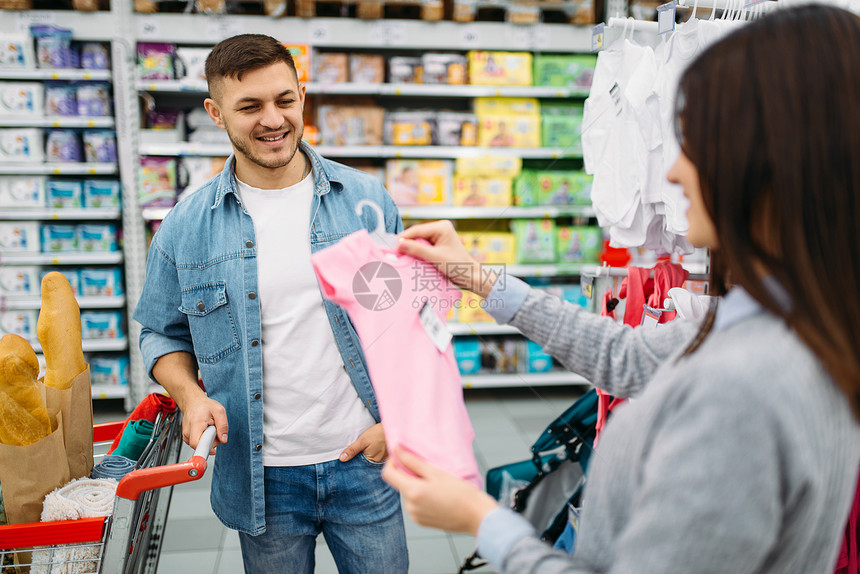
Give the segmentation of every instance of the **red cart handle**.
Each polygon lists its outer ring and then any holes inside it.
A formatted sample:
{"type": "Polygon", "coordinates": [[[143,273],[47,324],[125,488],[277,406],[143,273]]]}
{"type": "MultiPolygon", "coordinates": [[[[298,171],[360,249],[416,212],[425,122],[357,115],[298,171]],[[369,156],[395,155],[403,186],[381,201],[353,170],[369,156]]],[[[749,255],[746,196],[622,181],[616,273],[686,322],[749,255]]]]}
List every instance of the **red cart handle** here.
{"type": "Polygon", "coordinates": [[[186,462],[135,470],[124,476],[120,481],[116,491],[118,497],[136,501],[142,492],[168,486],[199,480],[204,474],[207,467],[207,460],[215,438],[216,430],[215,426],[208,426],[204,432],[192,457],[186,462]]]}

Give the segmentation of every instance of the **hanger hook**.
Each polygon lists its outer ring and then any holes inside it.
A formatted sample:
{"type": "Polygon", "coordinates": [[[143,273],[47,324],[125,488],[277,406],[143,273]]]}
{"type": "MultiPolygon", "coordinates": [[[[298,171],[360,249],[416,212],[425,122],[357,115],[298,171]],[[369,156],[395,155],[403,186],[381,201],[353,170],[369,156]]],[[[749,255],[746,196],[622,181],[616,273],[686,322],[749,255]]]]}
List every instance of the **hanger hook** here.
{"type": "Polygon", "coordinates": [[[364,198],[357,202],[355,209],[356,214],[360,216],[362,215],[364,207],[370,207],[375,212],[376,218],[376,226],[373,230],[369,230],[372,235],[378,236],[382,236],[386,233],[384,222],[384,215],[380,206],[376,203],[366,198],[364,198]]]}

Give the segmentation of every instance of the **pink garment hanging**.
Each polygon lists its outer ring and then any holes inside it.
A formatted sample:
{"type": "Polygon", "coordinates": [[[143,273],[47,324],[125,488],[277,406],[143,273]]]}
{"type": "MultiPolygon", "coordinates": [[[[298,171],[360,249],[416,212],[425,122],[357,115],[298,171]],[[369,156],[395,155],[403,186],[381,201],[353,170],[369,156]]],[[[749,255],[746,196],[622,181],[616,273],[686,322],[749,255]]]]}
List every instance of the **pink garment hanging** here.
{"type": "MultiPolygon", "coordinates": [[[[668,261],[660,261],[654,268],[654,273],[653,290],[648,299],[648,305],[654,308],[663,308],[665,299],[669,297],[669,290],[676,287],[682,287],[689,276],[689,272],[679,265],[668,261]]],[[[676,311],[663,311],[660,318],[659,323],[666,323],[674,319],[676,315],[676,311]]]]}
{"type": "Polygon", "coordinates": [[[835,574],[856,574],[860,573],[860,549],[858,546],[860,542],[857,537],[858,522],[860,522],[860,481],[859,479],[855,490],[855,495],[844,534],[841,548],[834,571],[835,574]]]}
{"type": "MultiPolygon", "coordinates": [[[[595,430],[595,437],[593,443],[593,447],[597,446],[599,439],[609,411],[610,402],[612,398],[609,394],[601,389],[597,388],[596,392],[598,399],[598,409],[595,430]]],[[[608,288],[604,294],[602,300],[600,312],[600,316],[606,316],[615,318],[614,308],[611,312],[609,309],[609,303],[613,298],[612,288],[608,288]]]]}
{"type": "Polygon", "coordinates": [[[472,447],[474,433],[463,399],[462,383],[451,343],[441,352],[418,317],[425,302],[444,329],[446,315],[461,296],[460,290],[453,286],[431,264],[377,245],[365,230],[361,230],[314,254],[311,259],[324,296],[346,310],[361,340],[378,403],[389,452],[401,445],[427,461],[451,474],[466,479],[482,489],[482,481],[472,447]]]}

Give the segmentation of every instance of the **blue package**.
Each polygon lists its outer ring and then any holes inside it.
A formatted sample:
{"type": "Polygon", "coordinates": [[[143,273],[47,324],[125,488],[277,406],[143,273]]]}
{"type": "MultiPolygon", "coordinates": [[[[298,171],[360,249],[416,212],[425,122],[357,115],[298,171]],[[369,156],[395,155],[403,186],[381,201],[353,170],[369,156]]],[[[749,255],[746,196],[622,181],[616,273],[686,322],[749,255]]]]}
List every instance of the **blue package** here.
{"type": "Polygon", "coordinates": [[[85,340],[90,340],[119,339],[124,337],[124,333],[122,327],[122,313],[118,311],[102,312],[85,311],[81,313],[81,337],[85,340]]]}
{"type": "Polygon", "coordinates": [[[118,250],[117,239],[117,229],[115,224],[79,224],[77,228],[78,246],[80,251],[89,252],[112,252],[118,250]]]}
{"type": "Polygon", "coordinates": [[[80,47],[80,67],[84,69],[88,69],[105,70],[109,68],[109,55],[107,46],[103,43],[99,42],[83,42],[80,47]]]}
{"type": "Polygon", "coordinates": [[[122,281],[122,272],[120,268],[85,268],[80,270],[80,295],[90,297],[110,297],[123,295],[124,291],[122,281]]]}
{"type": "Polygon", "coordinates": [[[84,180],[83,185],[83,205],[87,208],[96,208],[119,207],[120,203],[120,182],[115,180],[84,180]]]}
{"type": "Polygon", "coordinates": [[[83,161],[83,155],[79,135],[76,130],[68,129],[52,129],[47,131],[45,143],[45,162],[79,162],[83,161]]]}
{"type": "Polygon", "coordinates": [[[76,251],[78,247],[76,227],[74,225],[58,224],[50,224],[41,226],[42,252],[65,252],[76,251]]]}
{"type": "Polygon", "coordinates": [[[41,286],[41,281],[49,272],[59,272],[66,277],[73,291],[76,295],[81,295],[79,274],[77,269],[64,268],[60,269],[42,269],[40,273],[40,284],[41,286]]]}
{"type": "Polygon", "coordinates": [[[49,180],[46,184],[46,198],[47,206],[51,208],[81,208],[83,205],[82,198],[83,182],[72,180],[49,180]]]}
{"type": "Polygon", "coordinates": [[[543,351],[542,347],[536,343],[526,340],[523,361],[525,368],[525,372],[530,373],[543,373],[551,371],[553,367],[553,360],[550,355],[543,351]]]}
{"type": "Polygon", "coordinates": [[[69,83],[65,82],[49,82],[45,83],[45,114],[48,116],[74,116],[78,115],[76,95],[77,91],[75,87],[69,83]]]}
{"type": "Polygon", "coordinates": [[[107,386],[128,385],[129,381],[129,361],[128,357],[117,357],[95,356],[90,358],[88,363],[90,369],[91,383],[94,387],[103,385],[107,386]]]}
{"type": "Polygon", "coordinates": [[[470,375],[477,374],[481,368],[481,359],[480,344],[478,339],[474,337],[459,337],[454,339],[453,343],[455,356],[461,375],[470,375]]]}

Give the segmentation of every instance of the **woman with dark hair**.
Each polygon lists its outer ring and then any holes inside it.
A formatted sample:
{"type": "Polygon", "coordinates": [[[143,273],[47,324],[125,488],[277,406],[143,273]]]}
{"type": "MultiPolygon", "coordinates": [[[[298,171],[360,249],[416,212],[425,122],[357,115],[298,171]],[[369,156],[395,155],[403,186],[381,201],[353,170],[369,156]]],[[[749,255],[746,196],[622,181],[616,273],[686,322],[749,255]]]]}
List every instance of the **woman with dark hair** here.
{"type": "Polygon", "coordinates": [[[479,553],[502,572],[655,573],[823,573],[832,571],[857,482],[860,459],[860,45],[860,17],[822,5],[779,10],[739,29],[704,52],[681,77],[678,101],[678,132],[682,153],[668,175],[688,196],[689,242],[712,251],[712,289],[723,298],[699,325],[678,320],[656,329],[630,329],[534,290],[515,278],[487,277],[462,247],[449,221],[417,225],[404,232],[400,251],[435,262],[443,273],[455,263],[471,262],[472,276],[449,279],[486,297],[498,321],[511,323],[568,367],[614,395],[637,399],[615,411],[592,458],[574,555],[554,551],[540,541],[526,521],[474,487],[401,450],[383,476],[403,494],[405,508],[419,524],[477,535],[479,553]]]}

